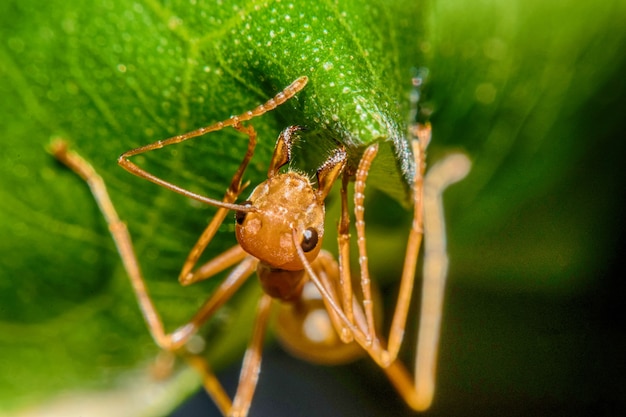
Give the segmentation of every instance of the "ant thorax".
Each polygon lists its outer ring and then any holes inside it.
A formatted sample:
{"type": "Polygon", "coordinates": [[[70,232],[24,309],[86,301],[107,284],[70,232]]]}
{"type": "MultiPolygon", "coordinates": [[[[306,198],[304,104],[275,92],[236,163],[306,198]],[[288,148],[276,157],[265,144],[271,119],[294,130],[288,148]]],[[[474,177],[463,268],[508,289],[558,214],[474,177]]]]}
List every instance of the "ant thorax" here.
{"type": "Polygon", "coordinates": [[[302,271],[304,267],[293,244],[300,244],[308,261],[312,262],[317,256],[321,247],[324,230],[324,203],[316,189],[311,184],[307,177],[294,171],[290,171],[273,176],[257,186],[244,204],[253,206],[256,210],[248,212],[238,212],[236,216],[236,239],[245,251],[258,259],[272,270],[302,271]]]}

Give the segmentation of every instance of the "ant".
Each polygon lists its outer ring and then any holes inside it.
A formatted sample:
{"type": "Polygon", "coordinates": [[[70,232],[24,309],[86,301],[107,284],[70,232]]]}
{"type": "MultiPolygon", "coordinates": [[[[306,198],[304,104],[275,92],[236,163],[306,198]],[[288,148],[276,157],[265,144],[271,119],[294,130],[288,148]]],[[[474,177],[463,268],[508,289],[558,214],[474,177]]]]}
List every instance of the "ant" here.
{"type": "MultiPolygon", "coordinates": [[[[358,344],[385,372],[407,404],[415,410],[425,410],[430,406],[434,392],[435,371],[447,260],[441,194],[447,186],[463,178],[469,170],[470,163],[466,156],[459,154],[451,155],[432,168],[425,178],[425,151],[431,136],[430,124],[417,124],[411,127],[411,143],[416,171],[412,186],[413,221],[409,234],[399,293],[387,341],[378,335],[368,266],[364,214],[364,195],[367,176],[378,149],[376,142],[366,147],[356,168],[348,166],[346,149],[339,145],[318,170],[316,187],[306,176],[292,170],[279,171],[290,162],[292,146],[303,127],[289,126],[279,134],[265,181],[255,188],[246,201],[235,203],[247,184],[242,182],[242,177],[252,157],[257,141],[256,129],[243,123],[274,109],[295,95],[307,85],[308,78],[304,76],[297,79],[274,97],[254,109],[209,126],[125,152],[118,159],[118,164],[131,173],[189,198],[217,207],[216,213],[189,253],[179,275],[179,282],[185,286],[207,279],[227,269],[232,268],[224,280],[187,323],[167,334],[145,284],[127,227],[119,218],[102,179],[88,162],[75,152],[61,139],[51,144],[52,154],[87,182],[106,221],[131,283],[147,326],[157,345],[165,351],[181,354],[202,375],[204,387],[225,416],[247,416],[259,375],[263,343],[273,298],[285,304],[306,309],[314,300],[306,288],[312,284],[322,300],[335,344],[358,344]],[[189,191],[149,173],[131,161],[134,156],[226,128],[230,127],[248,136],[247,150],[222,200],[217,200],[189,191]],[[256,271],[264,292],[258,302],[254,328],[243,362],[238,388],[232,401],[202,357],[181,352],[184,346],[212,316],[242,285],[256,271]],[[403,338],[415,276],[417,260],[423,233],[425,237],[424,285],[414,379],[397,357],[403,338]],[[321,249],[324,233],[325,198],[341,175],[342,181],[340,194],[342,207],[338,228],[339,262],[328,252],[321,249]],[[237,245],[196,268],[198,260],[231,210],[235,212],[237,245]],[[348,183],[354,179],[354,209],[360,271],[360,296],[356,297],[352,285],[350,265],[350,216],[348,208],[348,183]]],[[[301,344],[315,346],[315,340],[304,340],[301,344]]]]}

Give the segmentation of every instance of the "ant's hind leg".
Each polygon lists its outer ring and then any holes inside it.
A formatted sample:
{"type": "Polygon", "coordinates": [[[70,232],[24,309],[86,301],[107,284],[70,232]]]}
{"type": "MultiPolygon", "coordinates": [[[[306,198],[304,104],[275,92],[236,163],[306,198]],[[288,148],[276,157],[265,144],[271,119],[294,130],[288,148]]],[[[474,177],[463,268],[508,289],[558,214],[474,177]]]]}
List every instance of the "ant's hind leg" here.
{"type": "MultiPolygon", "coordinates": [[[[430,405],[434,395],[435,387],[437,358],[440,335],[444,296],[448,265],[448,257],[446,247],[445,219],[442,199],[442,195],[447,187],[461,180],[468,174],[471,163],[465,154],[452,154],[431,167],[424,180],[423,189],[423,211],[424,247],[423,281],[421,307],[413,382],[405,367],[398,361],[393,362],[385,371],[390,380],[408,404],[417,411],[426,410],[430,405]]],[[[413,146],[419,146],[416,140],[413,146]]]]}
{"type": "MultiPolygon", "coordinates": [[[[121,221],[108,194],[105,183],[89,163],[76,153],[67,149],[67,143],[61,140],[57,140],[51,144],[51,151],[54,156],[87,182],[106,221],[129,278],[140,308],[152,337],[161,348],[170,351],[174,351],[182,347],[204,322],[222,305],[232,296],[248,277],[254,273],[257,262],[255,258],[244,258],[228,276],[217,288],[212,295],[198,311],[189,322],[179,327],[173,333],[166,333],[161,319],[148,292],[134,252],[132,241],[125,223],[121,221]]],[[[233,263],[239,258],[231,257],[229,261],[233,263]]],[[[231,265],[221,265],[223,269],[231,265]]]]}
{"type": "Polygon", "coordinates": [[[257,384],[260,370],[263,344],[271,309],[272,299],[269,295],[263,294],[257,306],[257,314],[253,329],[253,334],[245,354],[242,365],[238,386],[231,411],[229,415],[233,416],[242,417],[247,416],[257,384]]]}
{"type": "Polygon", "coordinates": [[[446,239],[445,220],[442,195],[447,187],[463,179],[469,172],[471,165],[469,158],[465,154],[455,153],[448,156],[431,167],[424,181],[424,257],[422,294],[420,318],[415,364],[415,390],[431,400],[435,389],[435,375],[445,288],[448,266],[448,258],[446,246],[446,239]]]}
{"type": "Polygon", "coordinates": [[[257,305],[257,313],[253,328],[253,333],[245,354],[241,369],[238,387],[235,396],[232,401],[211,369],[205,358],[197,355],[185,355],[185,359],[191,366],[197,370],[202,377],[205,390],[213,400],[224,416],[243,417],[247,416],[257,384],[261,363],[263,343],[271,310],[271,304],[272,300],[270,296],[263,294],[257,305]]]}
{"type": "Polygon", "coordinates": [[[55,140],[50,147],[51,153],[61,162],[71,169],[87,183],[105,219],[130,280],[146,322],[157,342],[162,342],[165,337],[162,322],[147,291],[134,251],[130,235],[125,223],[121,221],[109,196],[104,182],[91,165],[75,152],[69,150],[66,142],[62,140],[55,140]]]}

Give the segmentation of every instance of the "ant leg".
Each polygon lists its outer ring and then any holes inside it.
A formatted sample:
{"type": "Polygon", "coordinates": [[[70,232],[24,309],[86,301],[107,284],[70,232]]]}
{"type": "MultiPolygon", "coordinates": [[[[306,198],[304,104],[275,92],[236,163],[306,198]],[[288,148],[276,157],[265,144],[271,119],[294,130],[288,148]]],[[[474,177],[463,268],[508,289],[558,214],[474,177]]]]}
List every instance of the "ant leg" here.
{"type": "Polygon", "coordinates": [[[53,155],[87,182],[106,221],[128,275],[144,318],[154,340],[164,350],[175,351],[185,344],[203,323],[222,305],[228,300],[254,271],[258,262],[255,258],[245,258],[239,264],[217,288],[213,294],[187,324],[181,326],[171,333],[166,333],[161,319],[148,292],[135,255],[130,235],[126,226],[120,219],[111,201],[103,181],[90,164],[77,154],[68,150],[66,142],[58,140],[52,143],[51,148],[53,155]]]}
{"type": "MultiPolygon", "coordinates": [[[[337,284],[339,280],[340,274],[339,266],[331,254],[322,250],[311,266],[320,282],[327,290],[333,300],[337,300],[337,295],[338,291],[337,284]]],[[[356,299],[351,292],[352,305],[351,311],[353,314],[353,325],[360,330],[359,336],[364,334],[367,327],[365,316],[356,299]]],[[[344,328],[349,332],[350,328],[343,323],[343,318],[333,308],[326,298],[322,297],[324,303],[328,314],[338,335],[340,335],[344,328]]],[[[352,338],[349,342],[341,341],[346,344],[356,343],[352,338]]],[[[346,313],[344,318],[348,318],[346,313]]],[[[347,333],[352,337],[352,333],[347,333]]],[[[362,341],[367,340],[363,338],[362,341]]]]}
{"type": "MultiPolygon", "coordinates": [[[[228,213],[229,209],[220,207],[215,214],[212,220],[200,236],[190,252],[183,266],[179,275],[179,282],[183,285],[189,285],[193,283],[209,277],[206,273],[191,272],[201,255],[216,233],[228,213]]],[[[238,169],[233,176],[229,187],[226,192],[222,201],[230,204],[234,202],[246,186],[246,184],[242,185],[242,177],[253,155],[256,144],[257,133],[252,126],[245,127],[240,125],[235,125],[234,128],[243,133],[247,134],[249,138],[248,147],[245,155],[238,169]]]]}
{"type": "Polygon", "coordinates": [[[365,247],[364,218],[364,197],[365,183],[369,170],[379,147],[375,144],[368,147],[364,152],[356,172],[354,199],[359,260],[361,275],[361,284],[364,310],[354,300],[351,280],[350,263],[350,241],[349,226],[350,220],[348,206],[347,192],[349,177],[346,173],[343,178],[341,192],[341,217],[338,227],[339,260],[340,276],[340,287],[342,295],[343,311],[335,313],[340,318],[344,313],[346,318],[343,322],[341,337],[344,342],[349,343],[354,337],[380,366],[385,367],[392,361],[388,359],[387,352],[383,350],[375,330],[374,308],[372,300],[371,282],[369,276],[367,254],[365,247]]]}
{"type": "Polygon", "coordinates": [[[246,417],[257,385],[260,370],[263,344],[271,308],[272,299],[268,294],[263,294],[257,306],[257,316],[255,320],[253,334],[250,342],[244,357],[238,386],[229,415],[235,417],[246,417]]]}
{"type": "MultiPolygon", "coordinates": [[[[363,331],[355,325],[354,321],[350,321],[340,306],[335,296],[335,286],[331,282],[326,275],[320,277],[306,257],[298,241],[298,237],[295,228],[292,231],[292,241],[299,257],[308,275],[308,277],[315,286],[321,295],[331,318],[335,324],[335,328],[341,331],[340,336],[343,336],[344,331],[349,332],[351,337],[347,343],[352,342],[352,338],[356,339],[361,346],[366,346],[367,342],[363,331]]],[[[374,348],[379,349],[381,345],[375,344],[374,348]]],[[[359,307],[354,302],[353,306],[359,307]]],[[[361,325],[361,320],[356,322],[361,325]]]]}
{"type": "MultiPolygon", "coordinates": [[[[338,227],[338,246],[339,254],[338,258],[340,271],[339,278],[342,297],[343,308],[346,316],[349,323],[354,323],[353,296],[352,284],[350,268],[350,236],[349,232],[350,220],[348,209],[347,191],[349,179],[348,173],[344,173],[342,180],[342,184],[340,193],[341,201],[341,215],[338,227]]],[[[353,340],[353,335],[344,324],[339,334],[343,342],[348,343],[353,340]]]]}
{"type": "Polygon", "coordinates": [[[446,251],[446,236],[442,194],[448,186],[463,179],[468,173],[471,164],[467,156],[460,154],[453,154],[431,167],[424,181],[424,240],[425,254],[423,270],[423,284],[420,319],[413,381],[408,371],[400,361],[396,360],[384,370],[390,380],[407,404],[417,411],[426,410],[431,404],[435,388],[435,374],[442,316],[444,292],[448,263],[448,257],[446,251]]]}
{"type": "Polygon", "coordinates": [[[421,243],[422,233],[423,209],[422,205],[424,162],[424,153],[427,141],[414,140],[413,149],[417,171],[414,178],[413,191],[414,214],[411,229],[409,233],[405,258],[398,296],[390,329],[387,349],[380,348],[380,340],[376,332],[371,293],[371,283],[369,275],[366,243],[364,213],[364,195],[367,176],[373,160],[377,152],[377,144],[372,145],[366,149],[360,162],[357,170],[354,193],[354,205],[362,291],[363,291],[363,307],[367,322],[367,340],[371,342],[364,347],[376,361],[384,367],[388,366],[396,359],[403,337],[414,285],[416,264],[421,243]]]}
{"type": "Polygon", "coordinates": [[[423,203],[425,164],[425,154],[426,148],[430,141],[431,129],[430,124],[426,124],[422,133],[418,134],[412,142],[415,165],[416,169],[413,186],[413,217],[408,239],[398,297],[389,335],[388,348],[390,358],[395,359],[399,351],[404,335],[409,307],[413,292],[417,262],[423,235],[423,203]]]}
{"type": "Polygon", "coordinates": [[[354,195],[355,224],[357,235],[357,243],[359,255],[360,281],[363,297],[363,304],[367,325],[367,338],[369,346],[376,337],[376,333],[371,290],[371,282],[369,274],[368,260],[366,248],[364,209],[364,200],[365,182],[372,162],[375,157],[378,150],[378,143],[368,147],[364,152],[357,169],[355,182],[354,195]]]}
{"type": "Polygon", "coordinates": [[[129,159],[130,157],[178,143],[212,132],[217,131],[229,126],[244,132],[245,128],[241,127],[241,123],[252,119],[274,109],[288,100],[301,90],[302,90],[308,81],[307,76],[302,76],[296,80],[280,92],[273,98],[251,110],[239,115],[230,117],[229,119],[180,135],[127,151],[118,158],[118,164],[131,173],[180,194],[204,203],[218,207],[247,212],[252,210],[251,207],[240,205],[214,199],[194,193],[156,176],[146,171],[138,166],[129,159]]]}
{"type": "Polygon", "coordinates": [[[222,385],[211,369],[206,359],[197,355],[184,355],[184,360],[201,375],[204,388],[207,393],[212,399],[223,416],[226,416],[232,407],[232,403],[228,394],[224,389],[222,385]]]}
{"type": "MultiPolygon", "coordinates": [[[[340,275],[340,270],[338,264],[334,259],[332,255],[323,249],[311,265],[312,270],[315,271],[315,278],[308,277],[314,281],[316,278],[327,291],[331,299],[338,304],[338,290],[337,285],[340,275]]],[[[325,305],[328,315],[335,330],[341,339],[342,343],[348,344],[353,342],[350,330],[343,322],[337,311],[332,306],[326,297],[321,297],[325,305]],[[341,336],[344,333],[351,338],[346,342],[341,336]]],[[[344,309],[345,317],[350,319],[348,315],[344,309]]]]}
{"type": "Polygon", "coordinates": [[[185,279],[179,278],[179,283],[184,286],[187,286],[192,284],[212,277],[229,267],[242,261],[249,255],[238,245],[236,245],[231,248],[223,252],[196,269],[193,273],[189,273],[185,279]]]}
{"type": "Polygon", "coordinates": [[[204,388],[224,416],[241,417],[247,416],[254,393],[257,385],[261,362],[263,343],[271,308],[272,298],[264,293],[257,304],[257,313],[253,327],[253,334],[244,357],[237,391],[232,403],[228,394],[224,391],[223,387],[211,369],[205,358],[197,355],[184,355],[186,361],[202,375],[204,388]]]}
{"type": "Polygon", "coordinates": [[[423,396],[425,402],[429,405],[434,393],[436,363],[440,333],[444,294],[448,265],[448,257],[446,247],[446,233],[442,194],[448,186],[461,180],[469,173],[471,163],[466,155],[457,153],[450,155],[430,168],[424,182],[424,250],[423,283],[420,319],[415,365],[415,390],[423,396]]]}

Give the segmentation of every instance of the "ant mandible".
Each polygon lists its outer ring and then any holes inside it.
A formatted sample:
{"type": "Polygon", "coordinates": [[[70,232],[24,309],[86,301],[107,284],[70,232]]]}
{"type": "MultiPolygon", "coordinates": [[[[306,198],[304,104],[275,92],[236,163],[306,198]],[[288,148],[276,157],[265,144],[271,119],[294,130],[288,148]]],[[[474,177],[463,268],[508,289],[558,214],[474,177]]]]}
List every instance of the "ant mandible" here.
{"type": "Polygon", "coordinates": [[[303,286],[312,282],[320,294],[339,343],[357,343],[381,367],[409,406],[418,411],[429,408],[434,394],[435,371],[447,260],[441,200],[441,194],[448,185],[462,179],[469,170],[469,160],[462,154],[451,155],[432,168],[425,178],[425,150],[430,140],[430,125],[412,126],[412,148],[416,171],[412,188],[413,221],[409,234],[399,293],[387,342],[379,336],[376,327],[366,247],[364,212],[364,193],[367,175],[378,150],[376,142],[365,149],[356,170],[347,170],[347,152],[339,145],[317,171],[317,187],[313,186],[307,177],[295,171],[278,172],[290,161],[292,145],[302,126],[289,126],[278,137],[266,180],[256,187],[244,203],[234,203],[243,190],[242,178],[254,151],[257,141],[255,128],[241,124],[278,107],[305,87],[308,78],[303,75],[273,98],[252,110],[218,123],[125,152],[118,159],[118,164],[133,174],[195,200],[217,207],[216,213],[191,250],[179,274],[179,282],[186,286],[211,277],[232,266],[226,278],[189,321],[172,332],[167,333],[146,287],[127,227],[119,218],[102,179],[88,162],[71,150],[63,140],[55,140],[50,147],[53,155],[87,182],[107,223],[129,277],[140,308],[153,339],[164,351],[182,353],[182,348],[199,329],[240,287],[256,271],[264,291],[258,303],[253,333],[244,358],[238,387],[232,402],[203,359],[199,355],[181,354],[185,359],[202,374],[204,387],[225,416],[247,416],[256,386],[261,362],[262,346],[273,299],[286,303],[304,303],[303,286]],[[222,129],[231,127],[248,136],[247,151],[221,201],[189,191],[149,173],[131,161],[131,157],[222,129]],[[423,233],[425,237],[424,281],[414,379],[397,357],[403,338],[412,293],[418,255],[423,233]],[[341,199],[342,207],[338,230],[339,262],[328,252],[321,249],[324,233],[325,199],[334,183],[343,172],[341,199]],[[194,270],[201,255],[214,236],[230,210],[235,212],[237,244],[194,270]],[[356,299],[351,280],[348,196],[348,183],[354,178],[354,205],[360,272],[361,297],[356,299]]]}

